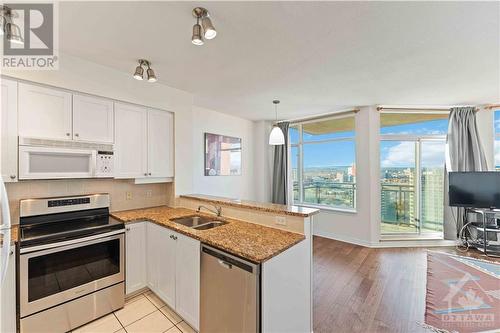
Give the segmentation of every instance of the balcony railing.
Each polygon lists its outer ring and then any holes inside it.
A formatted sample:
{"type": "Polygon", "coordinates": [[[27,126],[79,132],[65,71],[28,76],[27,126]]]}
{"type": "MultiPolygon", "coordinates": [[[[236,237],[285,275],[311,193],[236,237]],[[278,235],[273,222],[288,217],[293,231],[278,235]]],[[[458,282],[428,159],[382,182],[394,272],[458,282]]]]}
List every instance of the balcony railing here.
{"type": "MultiPolygon", "coordinates": [[[[351,182],[342,182],[312,181],[308,181],[303,183],[303,203],[307,203],[321,205],[325,205],[342,208],[355,208],[356,202],[356,184],[351,182]]],[[[299,202],[299,186],[297,182],[293,183],[294,201],[299,202]]]]}

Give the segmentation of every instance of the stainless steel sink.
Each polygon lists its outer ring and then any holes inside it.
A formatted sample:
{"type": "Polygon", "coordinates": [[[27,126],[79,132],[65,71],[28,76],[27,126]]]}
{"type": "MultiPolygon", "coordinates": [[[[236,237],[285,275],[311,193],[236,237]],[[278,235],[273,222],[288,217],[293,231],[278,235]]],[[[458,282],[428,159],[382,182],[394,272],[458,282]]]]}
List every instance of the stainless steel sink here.
{"type": "Polygon", "coordinates": [[[198,230],[205,230],[214,228],[222,225],[228,223],[221,221],[216,221],[212,218],[198,215],[193,215],[177,218],[172,219],[173,222],[198,230]]]}
{"type": "Polygon", "coordinates": [[[222,225],[227,224],[227,222],[219,221],[214,221],[199,225],[193,228],[197,230],[205,230],[214,228],[222,225]]]}

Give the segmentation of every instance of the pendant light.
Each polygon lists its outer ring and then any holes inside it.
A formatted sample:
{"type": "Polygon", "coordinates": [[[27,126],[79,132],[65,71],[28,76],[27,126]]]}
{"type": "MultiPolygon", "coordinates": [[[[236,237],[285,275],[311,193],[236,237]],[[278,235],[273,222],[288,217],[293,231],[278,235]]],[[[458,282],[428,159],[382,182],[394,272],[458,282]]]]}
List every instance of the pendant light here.
{"type": "Polygon", "coordinates": [[[273,104],[275,105],[275,110],[276,122],[273,126],[272,130],[269,137],[269,144],[272,145],[283,145],[285,144],[285,140],[283,132],[279,126],[277,124],[278,119],[277,112],[277,107],[280,102],[279,100],[273,100],[273,104]]]}

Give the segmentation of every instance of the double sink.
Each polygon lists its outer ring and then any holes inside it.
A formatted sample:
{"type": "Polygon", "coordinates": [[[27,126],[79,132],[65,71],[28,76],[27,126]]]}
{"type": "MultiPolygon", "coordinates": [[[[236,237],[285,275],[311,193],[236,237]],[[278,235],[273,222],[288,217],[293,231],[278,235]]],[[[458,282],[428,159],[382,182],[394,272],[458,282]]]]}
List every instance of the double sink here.
{"type": "Polygon", "coordinates": [[[228,223],[226,222],[214,219],[209,217],[198,215],[191,215],[189,216],[181,217],[172,219],[173,222],[192,228],[196,230],[206,230],[211,229],[228,223]]]}

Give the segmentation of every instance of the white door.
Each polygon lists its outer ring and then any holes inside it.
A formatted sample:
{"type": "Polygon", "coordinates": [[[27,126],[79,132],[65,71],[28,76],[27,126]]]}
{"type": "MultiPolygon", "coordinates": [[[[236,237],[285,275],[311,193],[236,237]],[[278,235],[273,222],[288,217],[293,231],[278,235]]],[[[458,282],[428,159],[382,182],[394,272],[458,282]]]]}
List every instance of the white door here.
{"type": "Polygon", "coordinates": [[[154,177],[173,177],[174,175],[173,161],[174,157],[174,137],[173,114],[169,112],[158,110],[154,110],[150,109],[148,112],[148,175],[154,177]]]}
{"type": "Polygon", "coordinates": [[[157,291],[158,296],[172,308],[175,309],[176,305],[175,300],[176,290],[175,279],[176,257],[176,241],[177,233],[174,232],[166,228],[159,227],[158,233],[160,236],[161,241],[158,250],[160,262],[158,264],[158,269],[159,275],[157,291]]]}
{"type": "Polygon", "coordinates": [[[146,222],[141,222],[139,223],[135,223],[127,224],[126,229],[126,294],[130,294],[143,288],[146,287],[146,222]]]}
{"type": "Polygon", "coordinates": [[[176,308],[176,312],[188,322],[192,326],[199,331],[199,304],[200,272],[200,242],[189,237],[179,234],[176,243],[176,308]]]}
{"type": "Polygon", "coordinates": [[[15,81],[4,79],[2,78],[0,83],[1,85],[1,99],[0,122],[0,157],[1,165],[0,163],[1,174],[4,182],[10,182],[17,181],[18,174],[18,164],[17,151],[18,143],[17,134],[18,130],[17,113],[18,108],[17,101],[17,82],[15,81]]]}
{"type": "Polygon", "coordinates": [[[90,96],[73,94],[73,138],[74,140],[104,143],[113,143],[113,129],[114,125],[113,108],[113,103],[111,100],[90,96]]]}
{"type": "Polygon", "coordinates": [[[142,107],[121,103],[115,103],[115,159],[114,163],[115,171],[115,178],[138,178],[147,176],[147,109],[142,107]]]}
{"type": "Polygon", "coordinates": [[[56,139],[72,139],[72,108],[71,101],[72,97],[71,93],[60,90],[22,83],[18,83],[18,113],[19,136],[43,138],[56,139]]]}
{"type": "Polygon", "coordinates": [[[16,262],[14,253],[13,248],[10,254],[10,259],[8,262],[6,275],[3,283],[0,287],[0,332],[4,333],[15,333],[16,331],[16,262]]]}

